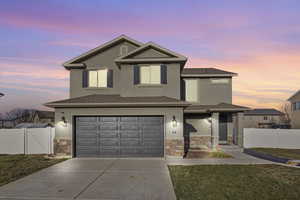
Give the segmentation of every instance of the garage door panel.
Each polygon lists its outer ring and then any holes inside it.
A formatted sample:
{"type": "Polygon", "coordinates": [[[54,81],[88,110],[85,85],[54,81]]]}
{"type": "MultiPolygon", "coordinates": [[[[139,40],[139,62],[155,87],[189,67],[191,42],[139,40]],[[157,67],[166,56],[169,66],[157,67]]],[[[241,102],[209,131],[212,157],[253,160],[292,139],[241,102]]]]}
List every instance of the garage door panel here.
{"type": "Polygon", "coordinates": [[[110,131],[104,130],[106,131],[100,131],[100,138],[117,138],[118,136],[118,131],[114,130],[110,131]]]}
{"type": "Polygon", "coordinates": [[[101,118],[97,117],[99,118],[99,121],[104,122],[117,122],[118,121],[118,117],[99,117],[101,118]]]}
{"type": "Polygon", "coordinates": [[[164,153],[164,133],[163,117],[139,116],[104,117],[98,116],[100,117],[77,117],[76,124],[76,151],[78,156],[82,157],[86,156],[87,157],[93,156],[102,157],[161,157],[164,153]],[[89,121],[90,118],[93,121],[89,121]]]}
{"type": "Polygon", "coordinates": [[[121,123],[120,126],[120,130],[123,130],[121,131],[126,130],[138,130],[139,128],[138,124],[121,123]]]}
{"type": "Polygon", "coordinates": [[[121,123],[124,122],[128,123],[129,122],[137,123],[138,121],[138,117],[133,117],[129,116],[127,117],[120,117],[120,121],[121,123]]]}
{"type": "Polygon", "coordinates": [[[100,146],[119,146],[119,142],[120,142],[118,138],[116,138],[110,139],[106,138],[104,139],[100,139],[100,146]]]}
{"type": "Polygon", "coordinates": [[[134,146],[132,147],[137,146],[141,146],[141,141],[138,139],[121,139],[120,144],[122,146],[126,146],[124,147],[129,146],[134,146]]]}
{"type": "Polygon", "coordinates": [[[79,117],[78,119],[77,117],[77,122],[97,122],[98,117],[79,117]]]}
{"type": "Polygon", "coordinates": [[[121,138],[140,138],[141,136],[139,132],[137,131],[123,131],[119,133],[121,138]]]}

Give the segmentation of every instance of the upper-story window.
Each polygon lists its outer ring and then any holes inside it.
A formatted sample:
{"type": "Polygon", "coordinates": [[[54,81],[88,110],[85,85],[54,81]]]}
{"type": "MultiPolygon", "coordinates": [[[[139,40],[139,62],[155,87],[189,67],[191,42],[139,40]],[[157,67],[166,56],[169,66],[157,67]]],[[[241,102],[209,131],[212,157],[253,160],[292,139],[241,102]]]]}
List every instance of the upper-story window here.
{"type": "Polygon", "coordinates": [[[140,67],[140,83],[143,84],[160,84],[161,80],[161,74],[160,65],[145,65],[140,67]]]}
{"type": "Polygon", "coordinates": [[[185,80],[185,100],[191,102],[197,102],[198,100],[198,80],[196,79],[189,79],[185,80]]]}
{"type": "Polygon", "coordinates": [[[104,70],[90,70],[89,73],[89,82],[88,86],[91,87],[107,87],[107,69],[102,69],[104,70]]]}
{"type": "Polygon", "coordinates": [[[264,116],[263,120],[264,118],[264,120],[268,120],[268,116],[264,116]]]}
{"type": "Polygon", "coordinates": [[[82,82],[83,84],[83,88],[112,88],[113,86],[113,70],[109,69],[102,69],[96,70],[96,69],[94,70],[84,70],[83,73],[83,78],[82,82]]]}
{"type": "Polygon", "coordinates": [[[295,111],[300,110],[300,102],[294,102],[292,105],[292,110],[295,111]]]}
{"type": "Polygon", "coordinates": [[[223,78],[217,78],[219,79],[215,78],[213,79],[211,79],[211,83],[214,84],[228,84],[229,83],[229,79],[223,78]]]}

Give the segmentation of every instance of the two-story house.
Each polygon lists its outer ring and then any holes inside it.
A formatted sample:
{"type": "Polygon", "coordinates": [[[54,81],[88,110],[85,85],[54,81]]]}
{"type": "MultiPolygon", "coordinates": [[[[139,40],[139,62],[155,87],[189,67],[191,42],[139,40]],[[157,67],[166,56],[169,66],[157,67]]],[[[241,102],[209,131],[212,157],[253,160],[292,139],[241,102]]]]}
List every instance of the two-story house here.
{"type": "Polygon", "coordinates": [[[276,128],[280,126],[281,125],[285,125],[284,122],[284,113],[272,108],[256,108],[258,109],[254,109],[247,111],[244,112],[244,115],[242,119],[244,128],[276,128]]]}
{"type": "Polygon", "coordinates": [[[55,153],[62,153],[78,157],[158,157],[177,156],[181,157],[191,148],[214,148],[219,144],[236,142],[239,129],[237,115],[248,108],[232,105],[232,77],[238,74],[213,68],[184,68],[187,60],[184,56],[151,42],[144,44],[123,35],[62,64],[70,73],[70,98],[44,104],[55,109],[55,153]]]}
{"type": "Polygon", "coordinates": [[[291,127],[294,129],[300,129],[300,90],[298,91],[287,100],[291,103],[291,127]]]}

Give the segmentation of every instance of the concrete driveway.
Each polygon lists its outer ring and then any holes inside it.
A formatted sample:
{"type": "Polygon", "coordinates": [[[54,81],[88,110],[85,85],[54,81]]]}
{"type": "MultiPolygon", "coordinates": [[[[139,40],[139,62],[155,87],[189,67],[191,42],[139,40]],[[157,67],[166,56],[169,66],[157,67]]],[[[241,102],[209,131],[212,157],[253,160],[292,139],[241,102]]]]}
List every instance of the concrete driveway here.
{"type": "Polygon", "coordinates": [[[176,199],[167,167],[166,162],[162,159],[119,159],[75,158],[63,162],[6,185],[0,187],[0,199],[11,199],[18,200],[29,199],[34,200],[59,199],[63,200],[74,199],[114,199],[137,200],[148,199],[154,200],[162,199],[167,200],[176,199]]]}

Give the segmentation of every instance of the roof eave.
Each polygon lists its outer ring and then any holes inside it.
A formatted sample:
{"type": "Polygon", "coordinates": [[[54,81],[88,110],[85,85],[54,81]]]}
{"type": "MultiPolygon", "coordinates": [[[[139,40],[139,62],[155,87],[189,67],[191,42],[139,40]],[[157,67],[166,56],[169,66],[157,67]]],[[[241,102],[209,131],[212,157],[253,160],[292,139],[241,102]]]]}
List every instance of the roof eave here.
{"type": "Polygon", "coordinates": [[[181,74],[181,77],[234,77],[239,75],[235,73],[233,74],[181,74]]]}
{"type": "Polygon", "coordinates": [[[143,106],[150,107],[186,107],[190,105],[189,103],[183,102],[163,102],[165,103],[157,102],[152,102],[146,103],[134,102],[132,103],[48,103],[44,104],[45,106],[53,108],[58,108],[77,107],[139,107],[143,106]]]}

